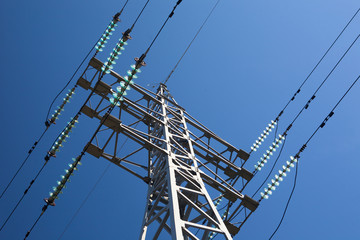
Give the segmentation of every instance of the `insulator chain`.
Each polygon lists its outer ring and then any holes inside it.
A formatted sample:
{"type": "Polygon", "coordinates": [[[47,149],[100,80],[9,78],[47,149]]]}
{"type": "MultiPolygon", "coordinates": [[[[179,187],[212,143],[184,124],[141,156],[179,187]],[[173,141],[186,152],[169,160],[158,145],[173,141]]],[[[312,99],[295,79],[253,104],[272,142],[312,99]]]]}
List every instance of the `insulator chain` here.
{"type": "Polygon", "coordinates": [[[76,86],[75,86],[71,89],[70,89],[68,93],[67,93],[65,98],[63,98],[63,101],[61,105],[57,107],[57,108],[51,118],[46,122],[45,123],[48,128],[51,124],[55,124],[57,119],[59,118],[59,115],[61,115],[61,112],[64,111],[64,108],[66,104],[70,102],[70,100],[75,93],[76,86]]]}
{"type": "Polygon", "coordinates": [[[65,175],[61,175],[61,181],[57,181],[57,186],[52,188],[54,190],[49,193],[50,197],[49,198],[45,198],[44,200],[48,205],[55,206],[55,200],[58,199],[58,195],[63,193],[62,191],[65,187],[66,189],[66,183],[69,182],[70,182],[70,176],[74,174],[72,173],[77,170],[77,166],[80,165],[81,165],[81,157],[76,157],[78,158],[73,158],[73,163],[69,164],[69,169],[65,169],[65,175]]]}
{"type": "Polygon", "coordinates": [[[72,118],[70,122],[69,121],[67,125],[65,128],[60,134],[60,135],[48,152],[48,153],[45,158],[46,162],[47,161],[51,158],[49,157],[56,157],[56,153],[60,151],[60,147],[63,147],[63,142],[66,142],[66,139],[69,138],[69,135],[73,128],[75,128],[75,124],[78,123],[79,114],[78,114],[73,118],[72,118]]]}
{"type": "Polygon", "coordinates": [[[127,40],[131,39],[130,34],[129,36],[130,30],[129,28],[124,34],[123,32],[123,37],[119,39],[119,41],[114,48],[110,56],[110,57],[107,58],[107,62],[105,62],[101,69],[103,72],[103,74],[109,74],[111,69],[113,69],[113,65],[116,64],[116,60],[120,57],[117,57],[123,53],[121,51],[125,50],[124,46],[127,45],[128,45],[127,40]]]}
{"type": "Polygon", "coordinates": [[[268,199],[271,194],[272,196],[272,191],[275,191],[277,186],[283,181],[283,178],[287,176],[287,173],[285,172],[290,172],[290,169],[294,167],[298,160],[299,156],[298,155],[294,156],[296,157],[290,156],[290,161],[286,161],[286,165],[283,165],[281,170],[278,171],[279,175],[276,174],[274,178],[275,179],[271,179],[271,183],[268,183],[268,187],[263,190],[265,191],[260,193],[261,197],[261,199],[268,199]]]}
{"type": "Polygon", "coordinates": [[[105,31],[105,32],[100,39],[98,43],[97,43],[95,47],[96,49],[96,53],[101,52],[102,52],[104,47],[107,42],[107,41],[113,33],[114,30],[115,32],[115,28],[117,25],[118,19],[114,17],[105,31]]]}
{"type": "Polygon", "coordinates": [[[271,122],[266,128],[260,136],[251,147],[251,152],[253,151],[257,151],[257,150],[267,137],[275,126],[276,124],[277,126],[277,121],[273,121],[273,119],[271,122]]]}
{"type": "Polygon", "coordinates": [[[266,152],[266,154],[264,153],[262,157],[261,156],[260,161],[259,160],[255,166],[254,164],[255,169],[254,173],[261,170],[268,161],[273,154],[276,150],[282,144],[285,139],[286,135],[281,135],[279,134],[278,138],[275,139],[275,140],[266,152]]]}

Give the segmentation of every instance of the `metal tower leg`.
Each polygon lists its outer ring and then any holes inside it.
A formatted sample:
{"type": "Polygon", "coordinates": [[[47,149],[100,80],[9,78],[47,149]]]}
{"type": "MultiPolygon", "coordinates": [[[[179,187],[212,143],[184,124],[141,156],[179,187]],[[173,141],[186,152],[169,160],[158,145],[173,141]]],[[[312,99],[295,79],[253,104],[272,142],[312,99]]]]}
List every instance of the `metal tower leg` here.
{"type": "Polygon", "coordinates": [[[145,239],[148,228],[154,224],[155,220],[160,223],[154,235],[153,239],[157,239],[162,231],[167,231],[171,233],[172,239],[207,239],[210,232],[215,232],[224,235],[227,240],[232,238],[209,195],[202,180],[193,148],[182,109],[168,105],[165,86],[161,86],[159,90],[162,97],[160,100],[162,105],[159,109],[161,112],[163,124],[157,124],[149,130],[152,137],[161,127],[162,137],[165,141],[160,144],[168,153],[153,151],[149,188],[147,197],[147,201],[140,239],[145,239]],[[198,229],[202,237],[198,238],[195,233],[198,229]]]}

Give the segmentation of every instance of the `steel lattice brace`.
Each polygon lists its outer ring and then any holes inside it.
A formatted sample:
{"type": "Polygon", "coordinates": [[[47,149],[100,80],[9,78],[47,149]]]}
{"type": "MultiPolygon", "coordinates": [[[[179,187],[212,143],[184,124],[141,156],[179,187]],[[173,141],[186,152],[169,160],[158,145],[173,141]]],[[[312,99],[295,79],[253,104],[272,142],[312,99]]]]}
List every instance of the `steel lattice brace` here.
{"type": "MultiPolygon", "coordinates": [[[[98,134],[95,144],[89,142],[87,152],[98,158],[103,157],[149,184],[146,207],[140,239],[156,239],[165,232],[171,233],[172,239],[208,239],[212,232],[222,235],[224,239],[230,239],[237,233],[252,211],[257,208],[258,203],[249,197],[240,193],[238,189],[242,189],[245,184],[250,181],[253,175],[245,169],[240,167],[248,158],[249,154],[240,149],[236,148],[219,137],[193,118],[176,102],[167,89],[165,85],[161,84],[156,93],[150,91],[138,85],[132,85],[131,99],[125,98],[115,114],[108,117],[98,134]],[[134,141],[138,146],[120,158],[118,154],[120,140],[123,135],[134,141]],[[221,211],[217,210],[216,206],[223,197],[227,202],[221,211]]],[[[94,93],[87,105],[81,111],[91,118],[102,119],[106,110],[110,107],[109,98],[113,92],[112,87],[124,79],[114,71],[105,79],[96,83],[94,81],[99,74],[102,63],[93,57],[77,84],[87,90],[92,90],[96,86],[94,93]]]]}

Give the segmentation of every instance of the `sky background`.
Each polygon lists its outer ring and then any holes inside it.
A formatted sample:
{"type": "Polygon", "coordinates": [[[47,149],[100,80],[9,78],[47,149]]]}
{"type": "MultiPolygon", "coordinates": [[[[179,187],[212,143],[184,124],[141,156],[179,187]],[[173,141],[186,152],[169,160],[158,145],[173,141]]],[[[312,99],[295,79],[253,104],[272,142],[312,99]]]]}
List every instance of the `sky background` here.
{"type": "MultiPolygon", "coordinates": [[[[236,147],[249,151],[252,144],[269,122],[274,119],[342,29],[360,6],[357,0],[252,1],[222,0],[168,83],[168,88],[179,104],[211,130],[236,147]]],[[[1,83],[0,93],[1,125],[1,146],[0,191],[2,191],[25,157],[29,149],[42,132],[47,110],[53,98],[69,79],[76,68],[108,24],[112,17],[122,6],[125,1],[28,1],[18,0],[0,2],[1,57],[0,61],[1,83]]],[[[301,156],[296,190],[284,221],[274,239],[358,239],[360,232],[360,209],[358,203],[360,131],[359,120],[360,83],[358,83],[339,106],[325,127],[318,132],[301,156]]],[[[116,166],[111,165],[105,176],[61,239],[138,239],[145,206],[147,185],[116,166]]],[[[188,1],[184,0],[155,43],[146,60],[147,65],[139,76],[137,84],[150,88],[165,79],[216,2],[207,0],[188,1]]],[[[0,235],[0,239],[22,239],[40,213],[45,198],[73,157],[77,156],[97,126],[83,115],[78,125],[56,159],[52,159],[0,235]]],[[[359,74],[360,42],[357,42],[320,91],[308,110],[304,112],[291,130],[276,170],[292,155],[296,153],[359,74]]],[[[88,155],[82,160],[83,164],[73,177],[54,207],[47,211],[28,239],[58,239],[69,221],[108,164],[105,159],[97,159],[88,155]]],[[[82,104],[88,93],[80,88],[57,123],[51,127],[6,194],[0,201],[0,224],[6,218],[44,161],[43,157],[57,135],[82,104]]],[[[176,2],[168,0],[151,1],[132,33],[132,39],[113,70],[124,75],[134,59],[144,52],[176,2]]],[[[234,239],[268,239],[280,220],[293,183],[294,170],[268,200],[264,200],[234,239]]],[[[357,16],[291,105],[280,120],[279,131],[283,132],[287,126],[359,33],[360,16],[357,16]]],[[[116,30],[105,51],[97,57],[104,61],[123,31],[130,27],[146,0],[130,0],[123,14],[116,30]]],[[[270,164],[252,180],[244,193],[252,195],[269,171],[270,164]]],[[[271,142],[269,138],[259,151],[253,154],[245,166],[250,171],[271,142]]]]}

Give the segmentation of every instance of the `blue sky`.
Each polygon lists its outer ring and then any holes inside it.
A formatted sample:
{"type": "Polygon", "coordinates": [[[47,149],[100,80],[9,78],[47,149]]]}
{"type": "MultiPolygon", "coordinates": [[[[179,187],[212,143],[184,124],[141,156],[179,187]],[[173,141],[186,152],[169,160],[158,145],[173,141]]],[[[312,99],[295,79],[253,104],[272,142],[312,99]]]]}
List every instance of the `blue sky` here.
{"type": "MultiPolygon", "coordinates": [[[[168,87],[175,98],[186,110],[214,132],[235,146],[247,151],[264,128],[278,113],[358,8],[359,4],[356,0],[254,1],[222,0],[169,82],[168,87]]],[[[32,2],[19,0],[2,2],[0,7],[1,53],[0,65],[2,84],[0,94],[2,135],[1,150],[0,191],[4,187],[25,157],[28,150],[43,130],[46,113],[52,99],[68,80],[77,66],[105,28],[113,16],[122,6],[125,1],[62,1],[58,2],[40,1],[32,2]]],[[[298,184],[286,217],[274,239],[357,239],[360,233],[360,209],[357,205],[360,161],[358,156],[360,128],[358,123],[360,86],[356,85],[340,105],[326,127],[318,132],[300,159],[298,184]]],[[[145,205],[146,185],[114,165],[109,170],[62,239],[134,239],[138,237],[145,205]]],[[[183,1],[149,53],[146,66],[136,82],[143,86],[151,88],[167,76],[216,1],[183,1]]],[[[95,129],[95,124],[84,116],[56,159],[52,159],[8,224],[0,234],[0,239],[22,239],[41,211],[43,200],[73,157],[79,153],[95,129]]],[[[305,111],[291,130],[282,156],[276,169],[300,148],[359,74],[360,46],[358,41],[320,91],[309,109],[305,111]]],[[[81,167],[57,202],[57,206],[49,209],[31,234],[29,239],[58,238],[74,213],[108,164],[105,160],[86,156],[81,167]]],[[[57,124],[50,129],[7,193],[0,201],[0,218],[2,223],[42,164],[44,155],[61,129],[82,104],[87,93],[79,89],[57,124]]],[[[145,50],[176,1],[151,1],[132,33],[133,38],[113,70],[124,75],[135,57],[139,57],[145,50]]],[[[289,176],[268,201],[263,202],[234,239],[268,239],[279,222],[291,189],[294,172],[290,172],[289,176]]],[[[326,58],[303,88],[295,103],[291,104],[279,123],[279,132],[283,131],[359,33],[360,16],[357,16],[326,58]]],[[[113,37],[107,46],[109,52],[121,35],[133,22],[146,0],[130,0],[113,37]]],[[[251,195],[266,176],[270,165],[250,183],[245,193],[251,195]]],[[[268,139],[259,152],[253,153],[245,167],[250,170],[270,143],[268,139]]],[[[103,62],[107,56],[106,52],[98,56],[103,62]]]]}

